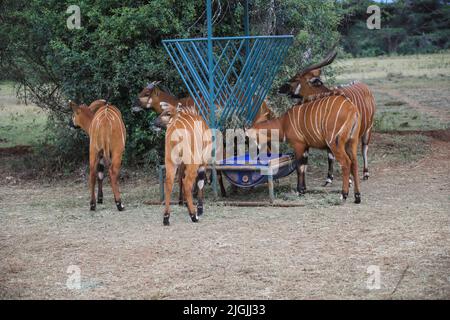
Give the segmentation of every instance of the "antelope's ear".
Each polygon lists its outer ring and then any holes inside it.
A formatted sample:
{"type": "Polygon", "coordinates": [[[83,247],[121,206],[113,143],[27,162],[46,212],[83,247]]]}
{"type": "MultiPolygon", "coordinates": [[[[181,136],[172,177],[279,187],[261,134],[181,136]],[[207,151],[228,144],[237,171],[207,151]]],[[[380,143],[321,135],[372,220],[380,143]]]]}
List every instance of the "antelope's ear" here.
{"type": "Polygon", "coordinates": [[[319,68],[320,69],[315,69],[310,72],[314,77],[320,77],[321,73],[321,69],[319,68]]]}
{"type": "Polygon", "coordinates": [[[282,85],[278,90],[278,94],[288,94],[291,90],[291,85],[288,83],[286,83],[282,85]]]}
{"type": "Polygon", "coordinates": [[[79,107],[76,103],[71,100],[68,101],[68,106],[74,111],[78,110],[79,108],[79,107]]]}
{"type": "Polygon", "coordinates": [[[177,112],[181,112],[182,110],[182,104],[180,103],[178,103],[176,110],[177,112]]]}
{"type": "Polygon", "coordinates": [[[154,82],[150,82],[152,83],[148,83],[146,87],[146,88],[151,90],[152,89],[153,89],[155,85],[154,86],[154,82]]]}
{"type": "Polygon", "coordinates": [[[162,81],[154,81],[153,84],[155,86],[159,85],[162,81]]]}

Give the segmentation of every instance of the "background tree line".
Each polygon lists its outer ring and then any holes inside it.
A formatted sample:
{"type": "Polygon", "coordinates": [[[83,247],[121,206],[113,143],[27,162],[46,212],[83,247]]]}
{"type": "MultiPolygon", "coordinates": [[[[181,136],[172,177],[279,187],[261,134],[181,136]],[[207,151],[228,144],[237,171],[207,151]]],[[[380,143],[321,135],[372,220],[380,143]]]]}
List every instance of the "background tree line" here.
{"type": "Polygon", "coordinates": [[[342,43],[345,51],[355,56],[374,56],[393,53],[402,54],[433,53],[450,47],[450,2],[439,0],[398,0],[390,2],[375,3],[381,7],[381,30],[368,30],[366,23],[367,16],[366,9],[375,2],[368,0],[343,0],[342,5],[343,15],[338,29],[342,36],[342,43]]]}

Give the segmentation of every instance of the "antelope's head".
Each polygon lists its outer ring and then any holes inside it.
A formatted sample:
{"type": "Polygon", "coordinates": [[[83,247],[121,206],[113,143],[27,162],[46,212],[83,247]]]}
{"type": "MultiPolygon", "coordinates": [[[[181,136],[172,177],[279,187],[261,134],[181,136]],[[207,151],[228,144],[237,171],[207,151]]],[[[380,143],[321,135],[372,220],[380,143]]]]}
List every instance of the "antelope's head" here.
{"type": "Polygon", "coordinates": [[[158,131],[159,131],[166,128],[172,123],[173,119],[177,114],[180,111],[181,105],[179,104],[176,106],[166,102],[160,102],[160,107],[162,111],[160,115],[154,120],[153,125],[153,130],[158,131]]]}
{"type": "Polygon", "coordinates": [[[71,119],[68,125],[74,128],[81,128],[87,131],[88,127],[88,125],[93,117],[93,113],[86,104],[83,104],[79,105],[74,102],[70,100],[69,101],[68,103],[71,110],[72,108],[73,114],[71,119]]]}
{"type": "Polygon", "coordinates": [[[133,111],[137,112],[143,109],[153,109],[155,112],[160,113],[162,112],[158,99],[159,95],[161,91],[158,87],[158,84],[162,81],[154,81],[148,84],[139,94],[135,104],[133,107],[133,111]]]}
{"type": "Polygon", "coordinates": [[[301,71],[286,83],[279,88],[279,93],[289,95],[290,97],[303,100],[304,96],[305,97],[323,92],[327,90],[322,81],[320,77],[321,75],[321,68],[330,64],[333,62],[337,55],[337,52],[333,49],[322,61],[316,64],[309,66],[301,71]]]}

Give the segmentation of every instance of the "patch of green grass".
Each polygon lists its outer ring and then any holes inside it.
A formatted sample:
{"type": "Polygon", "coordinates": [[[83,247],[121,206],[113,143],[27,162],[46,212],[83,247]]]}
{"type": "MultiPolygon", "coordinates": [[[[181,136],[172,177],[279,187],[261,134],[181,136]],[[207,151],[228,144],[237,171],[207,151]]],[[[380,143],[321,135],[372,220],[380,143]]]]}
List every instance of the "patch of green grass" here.
{"type": "Polygon", "coordinates": [[[401,106],[407,104],[403,101],[395,100],[391,101],[389,101],[384,103],[384,106],[389,106],[387,107],[396,106],[401,106]]]}
{"type": "Polygon", "coordinates": [[[377,132],[384,132],[404,130],[426,130],[441,129],[445,128],[445,124],[441,123],[433,118],[424,114],[422,114],[406,106],[399,107],[395,109],[384,109],[378,110],[375,116],[374,130],[377,132]]]}
{"type": "Polygon", "coordinates": [[[430,144],[431,138],[419,134],[393,135],[388,134],[382,136],[376,146],[376,147],[371,148],[370,159],[371,163],[403,163],[414,162],[426,156],[430,149],[430,144]]]}
{"type": "Polygon", "coordinates": [[[38,143],[40,139],[44,137],[45,133],[45,128],[47,117],[46,113],[34,105],[27,105],[23,104],[15,97],[14,92],[13,83],[0,83],[0,147],[11,147],[19,145],[34,145],[38,143]]]}
{"type": "Polygon", "coordinates": [[[352,80],[357,79],[361,80],[370,79],[388,79],[395,80],[404,79],[410,77],[423,77],[431,75],[443,75],[447,77],[450,75],[450,51],[441,53],[433,54],[398,56],[387,56],[341,60],[337,62],[339,73],[337,77],[338,81],[352,80]]]}

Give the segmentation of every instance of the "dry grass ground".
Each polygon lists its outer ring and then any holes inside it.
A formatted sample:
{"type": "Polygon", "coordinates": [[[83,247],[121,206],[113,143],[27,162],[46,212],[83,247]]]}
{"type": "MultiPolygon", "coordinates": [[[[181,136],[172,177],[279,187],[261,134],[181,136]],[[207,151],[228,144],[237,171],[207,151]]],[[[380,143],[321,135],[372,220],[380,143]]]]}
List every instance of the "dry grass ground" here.
{"type": "MultiPolygon", "coordinates": [[[[388,132],[375,134],[370,153],[371,179],[362,184],[363,204],[339,203],[340,178],[330,188],[321,187],[325,173],[325,154],[314,151],[308,178],[309,193],[299,200],[294,191],[295,176],[281,180],[275,189],[280,202],[289,201],[304,204],[297,208],[244,208],[224,207],[208,198],[205,215],[198,224],[191,223],[185,208],[173,206],[172,226],[162,227],[162,207],[143,205],[144,200],[159,198],[155,177],[150,173],[122,181],[123,198],[128,209],[122,213],[116,211],[108,183],[105,189],[105,202],[93,215],[89,210],[87,186],[84,178],[54,182],[22,181],[5,163],[17,156],[0,153],[0,298],[79,299],[105,298],[182,299],[229,299],[233,298],[290,299],[336,298],[341,299],[450,299],[450,289],[450,146],[450,130],[422,132],[426,129],[442,129],[448,122],[445,117],[435,117],[448,109],[449,92],[440,90],[441,83],[425,82],[425,91],[433,92],[434,102],[420,101],[421,107],[411,106],[409,102],[416,101],[420,91],[415,87],[422,79],[389,85],[388,78],[375,78],[368,80],[376,91],[379,110],[386,113],[384,122],[378,122],[379,130],[388,132]],[[65,285],[68,278],[67,268],[73,264],[81,269],[81,289],[72,291],[65,285]],[[380,289],[370,289],[367,285],[370,276],[367,272],[369,265],[380,268],[380,289]],[[407,93],[399,97],[391,96],[388,89],[407,93]],[[443,108],[436,116],[426,111],[443,108]]],[[[266,199],[267,189],[262,187],[232,195],[231,199],[266,199]]],[[[449,72],[442,81],[449,81],[449,72]]],[[[355,66],[362,62],[353,59],[355,66]]]]}

